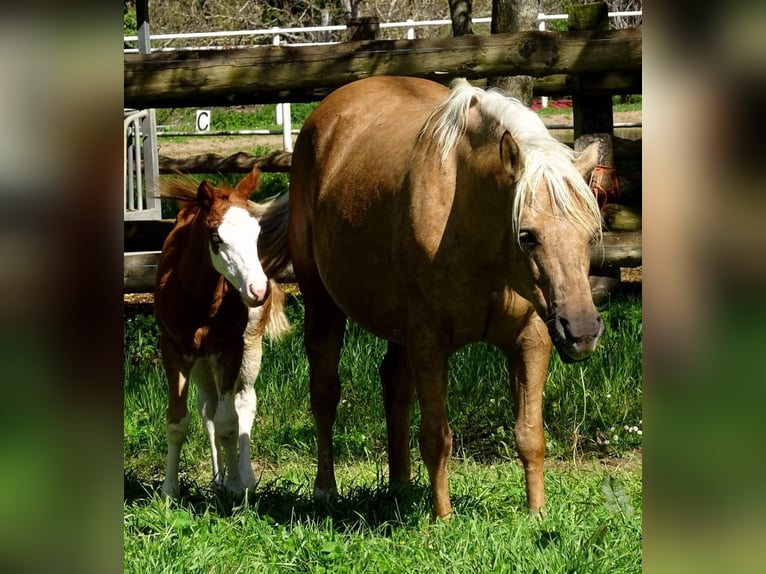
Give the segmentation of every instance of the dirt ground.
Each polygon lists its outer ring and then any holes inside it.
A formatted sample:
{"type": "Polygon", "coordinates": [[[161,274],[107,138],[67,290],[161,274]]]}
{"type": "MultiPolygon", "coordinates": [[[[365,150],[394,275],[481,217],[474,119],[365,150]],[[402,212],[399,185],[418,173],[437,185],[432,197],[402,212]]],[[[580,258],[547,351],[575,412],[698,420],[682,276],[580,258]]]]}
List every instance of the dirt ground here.
{"type": "MultiPolygon", "coordinates": [[[[159,154],[174,158],[180,158],[207,153],[213,153],[226,156],[241,152],[252,153],[253,149],[259,145],[269,147],[273,149],[282,149],[282,135],[251,135],[249,136],[196,136],[187,138],[184,142],[169,141],[164,138],[159,138],[159,154]]],[[[573,125],[573,116],[570,112],[539,116],[546,125],[573,125]]],[[[630,112],[615,112],[614,117],[614,123],[641,123],[642,111],[632,111],[630,112]]]]}

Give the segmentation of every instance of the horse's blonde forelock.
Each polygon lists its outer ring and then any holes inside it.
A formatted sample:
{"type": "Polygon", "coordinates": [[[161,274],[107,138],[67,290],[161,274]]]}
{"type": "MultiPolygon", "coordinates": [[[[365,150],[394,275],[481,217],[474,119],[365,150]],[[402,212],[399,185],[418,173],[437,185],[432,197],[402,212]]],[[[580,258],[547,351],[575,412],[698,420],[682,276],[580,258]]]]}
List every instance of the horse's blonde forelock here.
{"type": "Polygon", "coordinates": [[[496,121],[509,132],[519,147],[523,168],[516,183],[516,191],[513,199],[512,222],[514,233],[518,236],[522,214],[525,207],[531,203],[541,182],[546,182],[552,201],[569,219],[591,231],[600,238],[600,211],[594,194],[574,165],[575,153],[569,147],[552,137],[539,117],[521,102],[494,88],[487,90],[472,86],[466,79],[459,78],[452,81],[449,96],[430,113],[420,132],[421,138],[430,132],[438,145],[442,164],[446,161],[467,128],[467,114],[475,98],[478,103],[480,112],[484,118],[496,121]]]}

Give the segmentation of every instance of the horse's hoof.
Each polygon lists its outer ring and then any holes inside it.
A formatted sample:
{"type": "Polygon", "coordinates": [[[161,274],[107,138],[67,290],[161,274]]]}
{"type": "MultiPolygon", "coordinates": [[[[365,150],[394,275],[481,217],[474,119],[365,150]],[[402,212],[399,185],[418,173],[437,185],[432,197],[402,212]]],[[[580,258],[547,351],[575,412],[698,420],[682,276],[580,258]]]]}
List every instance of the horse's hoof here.
{"type": "Polygon", "coordinates": [[[245,488],[239,480],[234,481],[226,481],[224,488],[225,487],[226,492],[236,497],[241,497],[244,493],[245,488]]]}
{"type": "Polygon", "coordinates": [[[164,481],[161,491],[163,498],[169,498],[176,499],[180,498],[180,487],[178,482],[174,482],[164,481]]]}
{"type": "Polygon", "coordinates": [[[315,486],[313,493],[313,497],[316,502],[324,503],[329,502],[335,498],[337,494],[337,490],[334,488],[321,488],[315,486]]]}

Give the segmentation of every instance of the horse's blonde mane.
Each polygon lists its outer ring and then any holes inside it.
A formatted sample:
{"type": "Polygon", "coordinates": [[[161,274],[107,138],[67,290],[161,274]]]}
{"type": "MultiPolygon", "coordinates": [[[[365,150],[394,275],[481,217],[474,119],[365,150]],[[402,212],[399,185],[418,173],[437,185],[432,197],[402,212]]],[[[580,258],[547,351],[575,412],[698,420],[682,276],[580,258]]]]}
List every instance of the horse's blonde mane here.
{"type": "Polygon", "coordinates": [[[483,118],[496,121],[509,132],[519,147],[522,166],[513,200],[512,223],[515,235],[519,233],[522,211],[532,200],[541,181],[545,180],[554,203],[568,218],[600,236],[600,211],[594,194],[573,164],[576,155],[572,149],[552,137],[538,116],[518,100],[507,96],[498,89],[485,90],[470,85],[467,80],[460,78],[452,81],[450,94],[429,116],[420,132],[421,138],[427,133],[429,125],[433,122],[432,133],[441,151],[441,162],[445,161],[467,129],[468,112],[475,98],[483,118]]]}

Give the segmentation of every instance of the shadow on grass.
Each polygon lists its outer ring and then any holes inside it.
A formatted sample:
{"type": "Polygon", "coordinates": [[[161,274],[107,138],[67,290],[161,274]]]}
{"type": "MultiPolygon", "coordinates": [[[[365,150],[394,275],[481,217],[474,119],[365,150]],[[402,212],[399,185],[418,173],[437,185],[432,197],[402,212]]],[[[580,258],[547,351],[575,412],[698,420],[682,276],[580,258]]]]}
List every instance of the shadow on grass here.
{"type": "MultiPolygon", "coordinates": [[[[300,523],[313,524],[330,519],[334,529],[340,532],[355,531],[361,527],[372,528],[388,532],[394,527],[415,524],[431,512],[430,488],[416,479],[409,486],[392,488],[386,483],[348,487],[332,500],[324,502],[314,501],[307,485],[299,485],[294,482],[280,479],[258,485],[244,497],[237,497],[210,487],[197,485],[181,479],[181,500],[173,503],[196,515],[212,513],[225,517],[247,510],[272,524],[300,523]]],[[[124,504],[148,504],[161,495],[161,481],[140,479],[133,471],[124,472],[124,504]]]]}

